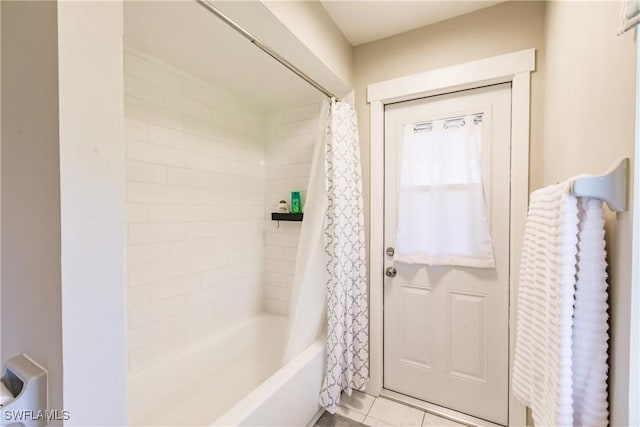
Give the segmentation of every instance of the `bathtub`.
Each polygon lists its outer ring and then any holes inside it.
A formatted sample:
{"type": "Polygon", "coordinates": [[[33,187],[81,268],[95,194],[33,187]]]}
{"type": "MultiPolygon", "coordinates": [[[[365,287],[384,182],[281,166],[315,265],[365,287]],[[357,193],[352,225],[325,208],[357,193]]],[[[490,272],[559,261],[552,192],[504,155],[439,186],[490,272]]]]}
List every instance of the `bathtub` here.
{"type": "Polygon", "coordinates": [[[230,426],[235,425],[258,426],[304,426],[314,422],[322,412],[317,402],[324,370],[325,346],[324,339],[319,339],[286,365],[281,367],[281,362],[286,326],[286,317],[264,313],[234,325],[210,338],[191,344],[184,349],[130,375],[129,380],[129,424],[133,426],[207,426],[211,425],[230,426]]]}

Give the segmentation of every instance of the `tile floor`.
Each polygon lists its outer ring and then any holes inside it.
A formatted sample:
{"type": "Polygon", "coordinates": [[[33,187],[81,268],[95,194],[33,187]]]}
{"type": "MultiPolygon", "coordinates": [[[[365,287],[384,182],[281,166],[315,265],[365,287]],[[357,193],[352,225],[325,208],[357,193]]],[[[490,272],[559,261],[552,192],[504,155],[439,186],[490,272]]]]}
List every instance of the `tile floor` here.
{"type": "Polygon", "coordinates": [[[387,426],[402,427],[406,426],[419,427],[433,426],[448,427],[464,427],[464,425],[458,423],[397,402],[380,397],[379,398],[363,393],[354,391],[351,397],[343,393],[340,407],[337,413],[345,417],[372,427],[383,426],[387,426]]]}

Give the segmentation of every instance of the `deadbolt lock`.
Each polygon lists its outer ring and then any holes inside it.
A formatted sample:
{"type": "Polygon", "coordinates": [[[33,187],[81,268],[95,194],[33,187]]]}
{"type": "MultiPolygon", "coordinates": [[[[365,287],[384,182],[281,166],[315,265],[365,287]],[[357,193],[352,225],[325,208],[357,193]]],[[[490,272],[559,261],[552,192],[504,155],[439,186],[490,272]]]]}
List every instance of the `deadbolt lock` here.
{"type": "Polygon", "coordinates": [[[386,248],[386,251],[385,251],[388,256],[394,256],[395,251],[394,247],[390,247],[386,248]]]}

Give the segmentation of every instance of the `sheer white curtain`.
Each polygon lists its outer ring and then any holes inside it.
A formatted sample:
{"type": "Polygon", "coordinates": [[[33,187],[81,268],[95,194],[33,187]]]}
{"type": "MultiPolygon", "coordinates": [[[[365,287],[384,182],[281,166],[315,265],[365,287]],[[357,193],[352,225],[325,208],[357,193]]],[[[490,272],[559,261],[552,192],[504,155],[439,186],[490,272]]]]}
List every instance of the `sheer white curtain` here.
{"type": "Polygon", "coordinates": [[[475,120],[473,115],[454,122],[443,120],[432,122],[430,130],[420,130],[412,124],[405,126],[400,164],[396,245],[394,261],[416,264],[439,265],[452,265],[488,268],[495,266],[483,193],[482,174],[482,123],[475,120]]]}

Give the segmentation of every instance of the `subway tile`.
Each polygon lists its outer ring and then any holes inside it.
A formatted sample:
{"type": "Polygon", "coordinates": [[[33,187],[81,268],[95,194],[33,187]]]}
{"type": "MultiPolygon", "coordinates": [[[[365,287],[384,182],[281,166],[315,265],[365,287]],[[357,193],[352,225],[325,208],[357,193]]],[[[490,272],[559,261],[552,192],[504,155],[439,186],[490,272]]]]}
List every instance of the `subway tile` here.
{"type": "Polygon", "coordinates": [[[214,239],[210,238],[205,238],[201,239],[193,239],[170,242],[169,252],[171,259],[175,259],[186,258],[203,255],[213,252],[216,247],[214,239]]]}
{"type": "Polygon", "coordinates": [[[128,280],[129,286],[136,286],[144,284],[148,284],[167,279],[179,277],[185,274],[185,262],[182,260],[170,260],[132,266],[128,266],[128,280]]]}
{"type": "Polygon", "coordinates": [[[289,178],[308,177],[310,172],[311,165],[308,163],[297,163],[295,164],[291,164],[284,167],[284,177],[289,178]]]}
{"type": "Polygon", "coordinates": [[[127,116],[124,121],[125,125],[125,137],[147,141],[148,137],[148,123],[127,116]]]}
{"type": "Polygon", "coordinates": [[[224,266],[219,268],[206,271],[201,273],[201,282],[203,289],[209,287],[214,287],[222,285],[228,285],[231,281],[233,276],[231,268],[228,266],[224,266]]]}
{"type": "Polygon", "coordinates": [[[200,273],[219,268],[225,265],[227,261],[223,252],[212,254],[199,256],[190,258],[186,260],[186,266],[187,272],[191,274],[196,273],[200,273]]]}
{"type": "Polygon", "coordinates": [[[289,313],[288,302],[276,299],[269,298],[265,298],[265,310],[272,313],[283,315],[288,315],[289,313]]]}
{"type": "Polygon", "coordinates": [[[127,159],[162,165],[175,166],[182,166],[184,163],[184,151],[155,144],[151,144],[140,140],[131,140],[127,142],[126,152],[127,154],[127,159]]]}
{"type": "Polygon", "coordinates": [[[133,207],[128,219],[128,297],[131,334],[130,369],[137,369],[187,342],[200,339],[236,320],[243,319],[264,310],[287,314],[301,224],[283,223],[277,230],[268,215],[282,197],[289,202],[291,190],[306,190],[316,133],[318,105],[300,106],[290,110],[267,114],[233,99],[223,92],[134,54],[128,59],[126,112],[127,180],[127,201],[133,207]],[[171,307],[163,306],[168,301],[174,301],[171,307]]]}
{"type": "Polygon", "coordinates": [[[177,350],[186,344],[186,333],[183,331],[176,331],[165,337],[151,343],[139,347],[129,352],[129,369],[132,371],[136,371],[161,358],[177,350]]]}
{"type": "Polygon", "coordinates": [[[290,261],[283,261],[279,260],[267,259],[264,264],[264,269],[269,272],[276,273],[293,274],[295,267],[295,263],[290,261]]]}
{"type": "Polygon", "coordinates": [[[227,235],[229,232],[229,226],[226,222],[220,221],[222,222],[203,222],[186,224],[186,237],[189,239],[203,238],[210,237],[217,237],[227,235]]]}
{"type": "Polygon", "coordinates": [[[187,79],[183,79],[183,95],[193,100],[222,110],[229,101],[228,97],[215,89],[202,83],[187,79]]]}
{"type": "Polygon", "coordinates": [[[263,276],[265,285],[271,286],[286,287],[287,279],[287,275],[282,273],[277,273],[265,271],[263,276]]]}
{"type": "Polygon", "coordinates": [[[143,161],[127,160],[126,163],[126,176],[127,182],[139,182],[163,184],[167,183],[167,167],[162,165],[150,164],[143,161]]]}
{"type": "Polygon", "coordinates": [[[127,266],[133,266],[168,260],[169,256],[169,244],[165,242],[160,243],[143,244],[133,245],[128,245],[127,250],[127,266]]]}
{"type": "Polygon", "coordinates": [[[200,276],[196,275],[186,275],[153,283],[149,285],[150,295],[151,301],[154,301],[181,295],[186,295],[192,292],[197,291],[200,287],[200,276]]]}
{"type": "Polygon", "coordinates": [[[317,104],[302,105],[295,108],[289,109],[284,112],[284,120],[288,123],[301,121],[308,120],[318,120],[321,108],[321,104],[317,104]]]}
{"type": "Polygon", "coordinates": [[[139,223],[144,223],[148,222],[149,218],[148,205],[145,203],[126,203],[126,221],[128,224],[139,223]]]}
{"type": "Polygon", "coordinates": [[[217,189],[190,187],[182,187],[184,192],[184,198],[185,202],[190,203],[223,206],[227,204],[226,197],[224,193],[217,189]]]}
{"type": "Polygon", "coordinates": [[[128,228],[128,240],[129,244],[164,242],[180,240],[185,238],[185,224],[170,224],[130,224],[128,228]]]}
{"type": "Polygon", "coordinates": [[[272,286],[265,286],[264,289],[266,298],[276,299],[284,301],[289,301],[291,292],[290,289],[272,286]]]}
{"type": "Polygon", "coordinates": [[[284,258],[285,252],[285,248],[276,246],[265,246],[264,249],[264,258],[266,259],[279,260],[283,260],[284,258]]]}
{"type": "Polygon", "coordinates": [[[297,246],[296,248],[286,247],[288,248],[284,248],[284,259],[288,261],[294,261],[295,263],[297,256],[298,250],[297,246]]]}
{"type": "Polygon", "coordinates": [[[184,132],[184,131],[178,129],[174,129],[164,126],[151,123],[150,122],[148,132],[148,141],[155,144],[182,150],[195,151],[199,148],[201,138],[184,132]]]}
{"type": "Polygon", "coordinates": [[[126,73],[150,82],[167,89],[178,92],[182,89],[182,82],[179,76],[156,63],[130,52],[125,52],[124,68],[126,73]]]}
{"type": "Polygon", "coordinates": [[[188,327],[186,332],[187,334],[187,342],[194,342],[205,338],[210,336],[223,329],[226,325],[224,319],[219,317],[210,320],[198,323],[188,327]]]}
{"type": "Polygon", "coordinates": [[[150,323],[165,319],[185,311],[186,307],[186,297],[184,295],[149,303],[149,304],[131,309],[129,318],[131,330],[150,323]]]}
{"type": "Polygon", "coordinates": [[[224,181],[224,177],[215,173],[198,170],[179,168],[169,168],[168,173],[168,184],[175,185],[204,188],[220,188],[220,181],[224,181]]]}
{"type": "Polygon", "coordinates": [[[161,319],[161,320],[147,324],[137,328],[130,329],[127,337],[128,347],[130,350],[155,341],[169,334],[169,323],[168,319],[161,319]]]}
{"type": "Polygon", "coordinates": [[[199,217],[199,211],[198,206],[181,204],[151,204],[149,207],[149,222],[154,223],[190,222],[198,221],[199,217]]]}
{"type": "Polygon", "coordinates": [[[127,185],[127,200],[131,202],[141,202],[164,203],[181,202],[185,200],[185,191],[182,187],[159,184],[130,182],[127,185]]]}
{"type": "Polygon", "coordinates": [[[148,304],[150,301],[149,289],[148,286],[138,286],[136,287],[127,287],[127,306],[129,309],[143,305],[148,304]]]}
{"type": "Polygon", "coordinates": [[[223,285],[211,287],[206,288],[193,292],[189,293],[187,296],[187,308],[192,309],[196,307],[199,307],[220,301],[228,295],[228,291],[227,287],[223,285]]]}
{"type": "Polygon", "coordinates": [[[162,106],[165,104],[165,92],[162,87],[139,78],[126,72],[124,75],[124,91],[126,95],[132,96],[157,105],[162,106]]]}
{"type": "Polygon", "coordinates": [[[223,141],[227,140],[226,133],[218,124],[208,120],[204,120],[189,116],[184,116],[183,123],[185,132],[205,138],[207,138],[216,141],[223,141]]]}
{"type": "Polygon", "coordinates": [[[167,93],[166,98],[166,106],[170,109],[192,117],[198,118],[204,120],[208,120],[211,116],[211,108],[206,105],[188,98],[182,95],[175,93],[167,93]]]}
{"type": "Polygon", "coordinates": [[[131,96],[126,96],[125,105],[125,110],[128,117],[169,127],[178,129],[182,129],[182,116],[180,113],[170,110],[131,96]]]}

